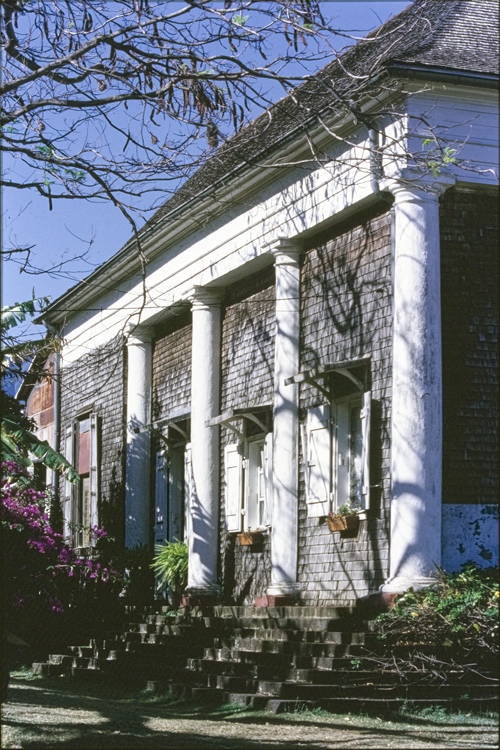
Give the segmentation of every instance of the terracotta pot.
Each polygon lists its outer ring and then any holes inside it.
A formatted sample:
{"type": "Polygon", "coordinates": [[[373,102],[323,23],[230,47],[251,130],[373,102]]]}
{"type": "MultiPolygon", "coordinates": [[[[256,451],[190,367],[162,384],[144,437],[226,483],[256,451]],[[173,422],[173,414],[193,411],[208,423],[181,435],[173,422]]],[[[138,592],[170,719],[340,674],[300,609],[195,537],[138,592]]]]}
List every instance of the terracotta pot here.
{"type": "Polygon", "coordinates": [[[261,532],[244,532],[237,535],[239,542],[241,546],[248,546],[260,544],[263,540],[263,536],[261,532]]]}
{"type": "Polygon", "coordinates": [[[330,532],[350,530],[356,530],[359,526],[359,518],[358,514],[351,514],[353,515],[344,516],[340,515],[328,516],[326,519],[330,532]]]}

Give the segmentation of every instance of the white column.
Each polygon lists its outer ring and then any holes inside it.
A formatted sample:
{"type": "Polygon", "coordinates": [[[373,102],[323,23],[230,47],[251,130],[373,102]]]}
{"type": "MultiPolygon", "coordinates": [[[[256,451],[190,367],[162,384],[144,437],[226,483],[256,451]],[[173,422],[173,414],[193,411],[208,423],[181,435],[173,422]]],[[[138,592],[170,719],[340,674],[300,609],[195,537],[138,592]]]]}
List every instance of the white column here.
{"type": "Polygon", "coordinates": [[[274,490],[271,538],[271,584],[267,595],[278,596],[298,595],[299,591],[297,580],[298,508],[298,385],[285,385],[285,379],[297,374],[299,370],[300,290],[299,252],[289,239],[279,239],[270,249],[275,258],[276,276],[276,333],[275,356],[273,457],[273,486],[274,490]]]}
{"type": "Polygon", "coordinates": [[[206,427],[207,420],[219,414],[220,396],[220,365],[221,331],[220,292],[196,286],[191,296],[192,306],[192,365],[191,420],[192,488],[190,502],[191,521],[188,540],[189,550],[188,595],[212,595],[220,592],[217,577],[219,507],[219,472],[220,466],[219,449],[219,427],[206,427]]]}
{"type": "Polygon", "coordinates": [[[389,187],[395,197],[395,227],[392,418],[391,433],[392,457],[392,479],[390,561],[389,579],[381,590],[400,594],[410,587],[419,588],[435,580],[436,568],[441,562],[442,407],[441,325],[439,212],[439,195],[447,186],[436,183],[422,187],[393,183],[389,187]]]}
{"type": "Polygon", "coordinates": [[[150,518],[151,440],[149,431],[135,432],[151,422],[152,349],[152,337],[149,330],[135,327],[130,332],[127,338],[127,441],[125,507],[125,548],[132,549],[139,546],[148,546],[150,542],[150,518]]]}

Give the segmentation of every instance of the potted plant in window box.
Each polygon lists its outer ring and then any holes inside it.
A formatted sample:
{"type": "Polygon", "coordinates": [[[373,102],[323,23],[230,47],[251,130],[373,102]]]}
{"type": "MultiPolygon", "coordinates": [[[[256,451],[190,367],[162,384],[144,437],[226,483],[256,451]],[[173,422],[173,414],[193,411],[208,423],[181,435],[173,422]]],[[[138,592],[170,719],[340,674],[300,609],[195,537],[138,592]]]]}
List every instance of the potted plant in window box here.
{"type": "Polygon", "coordinates": [[[349,500],[339,507],[336,513],[331,511],[326,517],[326,521],[329,529],[331,532],[340,531],[357,531],[360,522],[359,513],[358,515],[359,508],[356,502],[349,500]]]}
{"type": "Polygon", "coordinates": [[[259,527],[253,529],[249,526],[247,530],[236,535],[241,546],[253,546],[257,545],[262,544],[263,540],[263,533],[264,529],[259,527]]]}

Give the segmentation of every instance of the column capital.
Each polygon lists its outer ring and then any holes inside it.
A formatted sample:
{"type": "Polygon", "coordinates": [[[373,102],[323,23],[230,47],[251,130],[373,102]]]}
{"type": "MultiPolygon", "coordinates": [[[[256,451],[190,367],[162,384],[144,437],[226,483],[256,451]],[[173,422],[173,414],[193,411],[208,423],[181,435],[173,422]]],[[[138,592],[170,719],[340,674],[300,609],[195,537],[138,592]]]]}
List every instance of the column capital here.
{"type": "Polygon", "coordinates": [[[428,175],[424,175],[414,170],[404,170],[401,174],[393,177],[389,177],[380,181],[380,189],[391,193],[394,195],[396,202],[435,202],[446,190],[455,185],[456,181],[455,177],[449,175],[443,174],[433,177],[428,175]]]}
{"type": "Polygon", "coordinates": [[[152,327],[143,325],[129,324],[125,332],[126,342],[127,346],[133,346],[149,344],[151,343],[154,337],[154,331],[152,327]]]}
{"type": "Polygon", "coordinates": [[[188,294],[188,299],[191,303],[193,310],[198,310],[212,308],[219,308],[224,294],[224,290],[219,288],[209,288],[199,285],[201,286],[194,286],[188,294]]]}
{"type": "Polygon", "coordinates": [[[300,250],[294,242],[294,241],[286,237],[278,237],[263,246],[275,257],[275,265],[299,265],[300,250]]]}

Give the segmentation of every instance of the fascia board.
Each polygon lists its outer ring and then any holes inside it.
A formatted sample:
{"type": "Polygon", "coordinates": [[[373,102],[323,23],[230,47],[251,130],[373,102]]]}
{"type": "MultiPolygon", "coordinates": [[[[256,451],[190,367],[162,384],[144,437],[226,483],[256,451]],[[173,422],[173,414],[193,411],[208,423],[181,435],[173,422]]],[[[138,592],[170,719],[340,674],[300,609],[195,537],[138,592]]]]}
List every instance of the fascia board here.
{"type": "MultiPolygon", "coordinates": [[[[198,224],[186,218],[186,211],[196,207],[197,212],[210,209],[214,217],[224,211],[223,203],[229,196],[233,202],[243,195],[247,198],[253,188],[262,189],[274,181],[279,170],[288,171],[294,168],[293,164],[280,165],[278,160],[299,160],[311,156],[308,141],[303,134],[298,144],[294,138],[308,126],[307,121],[286,135],[279,144],[262,150],[260,158],[265,158],[266,154],[273,154],[273,163],[250,167],[244,162],[199,195],[165,215],[159,223],[140,231],[142,250],[147,261],[152,261],[170,245],[177,243],[198,228],[198,224]],[[217,190],[220,211],[214,211],[213,192],[217,190]]],[[[71,306],[83,307],[108,290],[110,285],[116,285],[142,269],[135,245],[135,239],[131,238],[117,253],[93,272],[83,281],[59,297],[34,321],[39,323],[47,321],[53,324],[62,324],[67,318],[67,312],[64,308],[65,303],[71,300],[71,306]],[[105,291],[98,282],[101,278],[104,282],[105,291]]],[[[337,131],[339,141],[356,131],[357,124],[355,118],[351,113],[340,116],[328,112],[323,119],[328,128],[337,131]]],[[[317,114],[309,122],[309,137],[318,148],[335,142],[335,138],[317,121],[317,114]]],[[[375,99],[368,96],[358,107],[366,116],[402,95],[387,90],[375,99]]],[[[259,159],[259,153],[253,159],[259,159]]]]}

